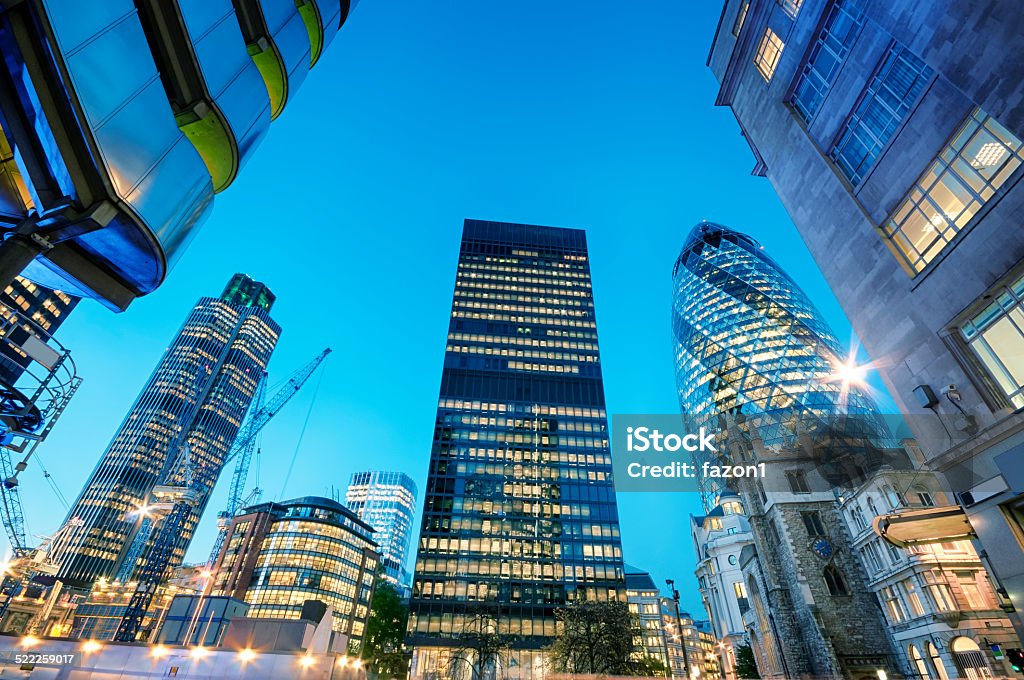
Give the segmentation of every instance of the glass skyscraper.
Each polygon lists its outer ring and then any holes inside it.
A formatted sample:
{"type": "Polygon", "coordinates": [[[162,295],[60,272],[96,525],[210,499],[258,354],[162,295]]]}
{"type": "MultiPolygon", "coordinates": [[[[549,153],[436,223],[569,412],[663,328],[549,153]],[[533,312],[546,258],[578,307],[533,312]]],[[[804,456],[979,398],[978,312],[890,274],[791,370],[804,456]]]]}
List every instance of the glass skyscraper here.
{"type": "MultiPolygon", "coordinates": [[[[870,396],[857,385],[836,378],[850,358],[805,293],[751,237],[717,224],[702,221],[689,234],[674,267],[672,334],[680,411],[694,423],[721,416],[758,416],[759,434],[767,447],[795,442],[797,420],[802,427],[836,427],[839,413],[857,416],[844,422],[845,429],[868,427],[862,434],[884,438],[887,431],[870,396]]],[[[703,487],[706,506],[710,507],[721,487],[703,487]]]]}
{"type": "Polygon", "coordinates": [[[384,579],[393,585],[408,589],[409,577],[406,566],[412,535],[412,527],[415,516],[417,489],[412,479],[404,473],[395,471],[363,471],[352,474],[346,493],[345,505],[362,520],[374,528],[374,541],[379,545],[384,579]]]}
{"type": "MultiPolygon", "coordinates": [[[[153,489],[158,484],[183,484],[182,451],[188,445],[200,492],[173,552],[172,567],[181,562],[214,485],[282,330],[269,316],[275,298],[265,286],[242,274],[235,274],[220,297],[201,297],[170,345],[123,422],[68,515],[67,528],[51,555],[60,565],[59,578],[69,586],[88,588],[99,578],[110,578],[119,572],[146,520],[136,510],[150,502],[153,489]]],[[[137,552],[137,568],[146,558],[155,530],[142,550],[137,552]]]]}
{"type": "Polygon", "coordinates": [[[576,598],[625,600],[625,585],[585,231],[467,219],[464,226],[443,369],[410,610],[409,641],[413,648],[412,677],[539,677],[544,671],[544,649],[556,634],[555,609],[576,598]],[[489,634],[500,636],[510,651],[481,662],[463,641],[489,634]]]}

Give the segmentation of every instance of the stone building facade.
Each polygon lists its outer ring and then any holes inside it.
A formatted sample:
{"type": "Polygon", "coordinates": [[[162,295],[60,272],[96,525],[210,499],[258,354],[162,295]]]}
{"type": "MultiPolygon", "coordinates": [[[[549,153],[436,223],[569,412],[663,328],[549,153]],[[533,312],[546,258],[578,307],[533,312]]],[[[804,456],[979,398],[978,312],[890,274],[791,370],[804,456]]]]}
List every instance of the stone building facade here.
{"type": "Polygon", "coordinates": [[[735,648],[745,643],[743,615],[749,608],[746,584],[739,562],[743,548],[753,543],[750,526],[740,497],[735,491],[726,491],[719,495],[715,505],[706,515],[690,517],[690,525],[697,561],[696,574],[704,608],[709,617],[708,623],[716,641],[714,652],[718,658],[722,676],[728,680],[735,680],[735,648]]]}
{"type": "MultiPolygon", "coordinates": [[[[754,174],[768,177],[886,384],[922,448],[927,469],[944,477],[976,536],[977,551],[1021,636],[1024,583],[1024,330],[1024,234],[1019,217],[1024,213],[1024,143],[1024,14],[1015,0],[913,2],[909,0],[726,0],[707,63],[721,85],[716,104],[730,107],[755,157],[754,174]]],[[[915,531],[918,542],[948,539],[927,514],[902,507],[906,536],[915,531]]]]}

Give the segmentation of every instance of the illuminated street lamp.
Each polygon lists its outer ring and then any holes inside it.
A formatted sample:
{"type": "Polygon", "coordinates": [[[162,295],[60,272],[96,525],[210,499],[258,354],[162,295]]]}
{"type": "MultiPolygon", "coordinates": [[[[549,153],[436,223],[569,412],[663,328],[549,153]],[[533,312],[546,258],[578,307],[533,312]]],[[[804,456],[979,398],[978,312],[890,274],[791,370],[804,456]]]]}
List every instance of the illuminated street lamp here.
{"type": "Polygon", "coordinates": [[[686,646],[686,641],[683,636],[684,631],[680,615],[679,605],[680,597],[679,591],[674,588],[674,579],[666,579],[666,583],[670,588],[674,605],[678,629],[678,635],[673,636],[673,639],[679,638],[682,651],[684,670],[684,674],[688,674],[690,667],[686,646]]]}

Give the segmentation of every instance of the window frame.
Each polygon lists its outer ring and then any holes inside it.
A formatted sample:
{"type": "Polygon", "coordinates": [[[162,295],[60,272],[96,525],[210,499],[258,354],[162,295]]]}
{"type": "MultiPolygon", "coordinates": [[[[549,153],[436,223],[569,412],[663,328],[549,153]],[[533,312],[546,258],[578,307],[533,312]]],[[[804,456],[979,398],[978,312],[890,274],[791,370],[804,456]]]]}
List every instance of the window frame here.
{"type": "Polygon", "coordinates": [[[753,62],[757,71],[765,81],[765,83],[771,85],[786,46],[784,41],[770,26],[766,26],[753,57],[753,62]],[[765,59],[769,43],[775,48],[774,59],[765,59]],[[769,38],[774,36],[774,42],[769,38]]]}
{"type": "Polygon", "coordinates": [[[861,186],[891,143],[896,138],[935,78],[935,71],[907,47],[893,39],[889,44],[863,89],[856,103],[842,124],[829,147],[828,156],[839,171],[841,176],[854,188],[861,186]],[[892,130],[882,139],[866,126],[862,129],[871,135],[877,147],[866,168],[864,164],[867,154],[849,174],[840,159],[845,157],[840,147],[849,148],[848,142],[861,127],[861,123],[866,117],[868,102],[879,100],[879,94],[902,55],[908,55],[919,62],[921,66],[914,78],[914,84],[920,83],[920,88],[912,99],[901,97],[896,112],[886,105],[892,124],[892,130]]]}

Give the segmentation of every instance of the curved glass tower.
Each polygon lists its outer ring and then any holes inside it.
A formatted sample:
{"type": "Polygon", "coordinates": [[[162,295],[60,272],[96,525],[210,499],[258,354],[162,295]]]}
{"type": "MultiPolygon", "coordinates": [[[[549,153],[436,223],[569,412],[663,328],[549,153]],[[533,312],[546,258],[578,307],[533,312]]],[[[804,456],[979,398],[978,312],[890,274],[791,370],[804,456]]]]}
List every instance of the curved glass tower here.
{"type": "MultiPolygon", "coordinates": [[[[835,378],[847,360],[846,353],[820,314],[800,287],[766,254],[758,241],[721,225],[701,221],[689,234],[674,267],[672,330],[677,389],[682,413],[693,423],[726,416],[756,420],[759,437],[767,448],[794,444],[800,432],[842,429],[844,435],[881,442],[888,435],[872,398],[856,385],[835,378]]],[[[719,489],[701,489],[710,496],[719,489]]]]}

